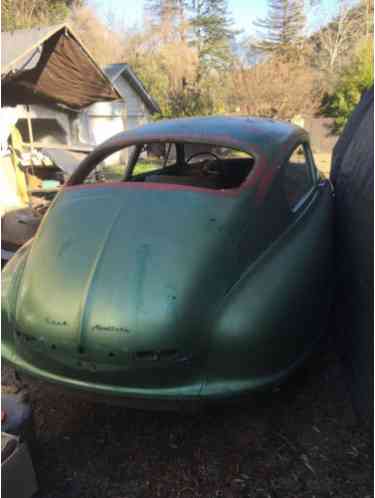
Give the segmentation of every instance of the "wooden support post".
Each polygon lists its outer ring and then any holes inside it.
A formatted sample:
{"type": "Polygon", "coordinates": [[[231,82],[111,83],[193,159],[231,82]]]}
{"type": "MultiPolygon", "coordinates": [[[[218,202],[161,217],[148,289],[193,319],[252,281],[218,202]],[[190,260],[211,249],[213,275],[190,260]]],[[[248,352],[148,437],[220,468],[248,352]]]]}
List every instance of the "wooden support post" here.
{"type": "MultiPolygon", "coordinates": [[[[27,108],[26,118],[27,120],[28,129],[30,145],[30,162],[32,166],[33,164],[32,154],[34,151],[34,142],[32,126],[31,121],[30,109],[28,105],[27,108]]],[[[31,207],[32,205],[30,191],[30,180],[28,168],[27,166],[25,169],[25,176],[28,194],[29,202],[29,206],[31,207]]]]}
{"type": "Polygon", "coordinates": [[[27,115],[26,119],[27,119],[28,128],[30,144],[30,148],[33,153],[34,150],[34,143],[32,126],[31,121],[30,110],[28,105],[27,107],[27,115]]]}
{"type": "MultiPolygon", "coordinates": [[[[127,103],[125,100],[124,102],[123,118],[124,130],[124,131],[128,131],[128,110],[127,103]]],[[[130,157],[129,151],[129,147],[127,147],[126,150],[126,154],[125,154],[122,152],[119,153],[122,154],[123,154],[124,160],[125,161],[127,166],[129,162],[129,155],[130,157]]]]}

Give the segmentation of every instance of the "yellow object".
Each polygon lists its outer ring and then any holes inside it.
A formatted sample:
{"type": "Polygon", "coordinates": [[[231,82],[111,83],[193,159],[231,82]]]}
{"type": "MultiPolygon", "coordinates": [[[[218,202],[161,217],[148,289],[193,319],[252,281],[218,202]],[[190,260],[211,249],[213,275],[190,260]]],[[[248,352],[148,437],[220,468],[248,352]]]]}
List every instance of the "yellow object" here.
{"type": "Polygon", "coordinates": [[[0,157],[0,217],[8,211],[25,207],[28,205],[21,201],[17,186],[16,170],[12,162],[10,155],[0,157]]]}
{"type": "Polygon", "coordinates": [[[26,177],[25,173],[19,168],[20,161],[17,155],[17,151],[22,152],[22,137],[18,129],[13,125],[11,133],[12,157],[12,161],[15,171],[16,175],[16,179],[18,194],[22,202],[27,203],[29,202],[29,197],[27,188],[26,177]]]}

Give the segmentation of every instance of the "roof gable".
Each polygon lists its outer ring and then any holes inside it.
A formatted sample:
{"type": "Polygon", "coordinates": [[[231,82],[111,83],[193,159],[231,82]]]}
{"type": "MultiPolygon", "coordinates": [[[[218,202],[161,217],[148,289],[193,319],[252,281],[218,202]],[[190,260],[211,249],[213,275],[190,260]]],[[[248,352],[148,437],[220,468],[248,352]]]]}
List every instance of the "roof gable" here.
{"type": "Polygon", "coordinates": [[[116,80],[121,77],[126,81],[139,96],[142,100],[146,106],[150,113],[161,113],[160,108],[156,101],[152,97],[147,91],[141,81],[137,76],[129,64],[123,63],[117,63],[108,65],[102,67],[104,71],[115,87],[116,85],[116,80]]]}
{"type": "Polygon", "coordinates": [[[1,73],[2,77],[10,72],[21,70],[30,69],[36,65],[40,57],[41,51],[41,46],[47,39],[65,26],[65,24],[29,29],[16,30],[12,32],[1,32],[1,73]]]}

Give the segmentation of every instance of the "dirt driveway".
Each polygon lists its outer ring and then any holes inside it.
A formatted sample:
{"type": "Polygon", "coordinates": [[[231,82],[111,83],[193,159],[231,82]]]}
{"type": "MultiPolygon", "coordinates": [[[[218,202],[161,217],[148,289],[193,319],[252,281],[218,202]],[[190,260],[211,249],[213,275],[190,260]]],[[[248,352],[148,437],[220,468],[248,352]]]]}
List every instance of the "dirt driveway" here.
{"type": "MultiPolygon", "coordinates": [[[[200,414],[156,413],[138,411],[83,401],[70,394],[63,393],[36,381],[29,382],[28,387],[34,410],[36,440],[33,445],[33,457],[41,489],[38,498],[120,498],[191,497],[312,498],[334,497],[345,498],[369,498],[373,496],[372,437],[363,427],[358,426],[348,400],[339,365],[333,353],[317,354],[306,368],[278,390],[257,395],[236,405],[216,407],[200,414]]],[[[5,367],[3,383],[15,383],[12,370],[5,367]]]]}

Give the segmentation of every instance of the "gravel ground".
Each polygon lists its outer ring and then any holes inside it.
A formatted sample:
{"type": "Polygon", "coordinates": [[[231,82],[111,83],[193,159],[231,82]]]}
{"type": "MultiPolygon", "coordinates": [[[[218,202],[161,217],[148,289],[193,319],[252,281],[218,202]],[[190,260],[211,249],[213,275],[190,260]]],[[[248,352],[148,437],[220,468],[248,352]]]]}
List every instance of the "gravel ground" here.
{"type": "MultiPolygon", "coordinates": [[[[40,382],[28,380],[26,385],[34,411],[35,440],[32,444],[32,455],[40,486],[37,498],[118,498],[191,497],[312,498],[334,497],[367,498],[373,497],[372,432],[359,424],[351,408],[340,367],[334,353],[316,354],[307,366],[279,389],[254,396],[235,404],[217,406],[195,414],[140,411],[85,401],[40,382]]],[[[11,368],[3,366],[3,384],[19,384],[11,368]]]]}

